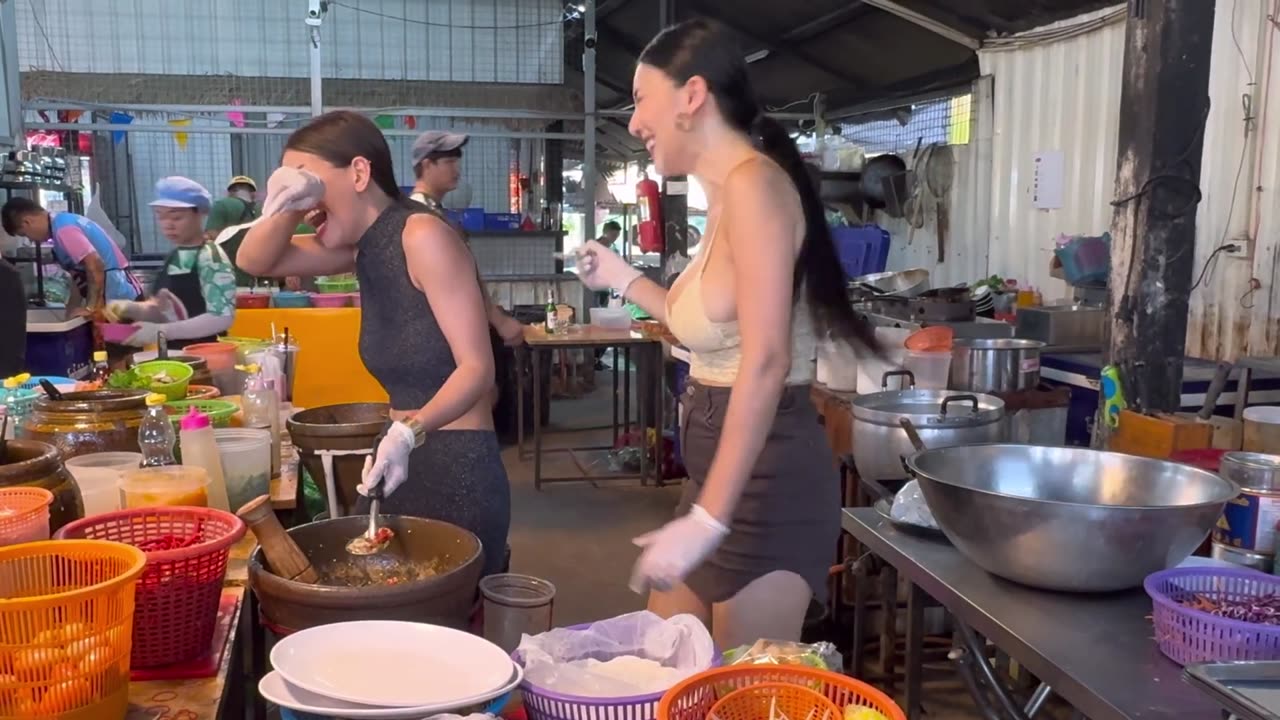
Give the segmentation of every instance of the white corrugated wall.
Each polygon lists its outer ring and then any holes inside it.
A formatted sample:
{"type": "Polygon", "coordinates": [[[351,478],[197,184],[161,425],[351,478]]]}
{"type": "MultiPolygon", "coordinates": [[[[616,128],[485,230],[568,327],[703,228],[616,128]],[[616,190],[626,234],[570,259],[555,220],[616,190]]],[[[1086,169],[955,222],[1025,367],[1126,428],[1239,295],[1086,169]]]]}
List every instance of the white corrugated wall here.
{"type": "MultiPolygon", "coordinates": [[[[1096,234],[1109,229],[1114,183],[1124,44],[1123,21],[1072,38],[1013,49],[979,51],[981,72],[994,78],[994,98],[989,246],[972,248],[989,256],[989,271],[1037,285],[1049,300],[1070,294],[1064,282],[1049,277],[1049,263],[1057,234],[1096,234]],[[1037,152],[1060,151],[1065,156],[1064,203],[1061,209],[1041,210],[1032,205],[1032,167],[1037,152]]],[[[1250,258],[1221,256],[1192,295],[1187,354],[1214,359],[1232,359],[1241,355],[1274,355],[1280,352],[1280,319],[1273,310],[1280,293],[1274,288],[1280,215],[1276,189],[1280,182],[1280,95],[1280,80],[1270,72],[1276,29],[1270,19],[1280,13],[1280,0],[1218,0],[1210,75],[1211,111],[1207,122],[1201,176],[1202,200],[1197,213],[1195,274],[1197,278],[1216,247],[1240,237],[1261,237],[1250,258]],[[1244,96],[1248,96],[1253,122],[1246,137],[1244,96]],[[1250,294],[1250,278],[1257,278],[1262,288],[1250,294]]],[[[1065,27],[1104,16],[1106,9],[1049,27],[1065,27]]]]}

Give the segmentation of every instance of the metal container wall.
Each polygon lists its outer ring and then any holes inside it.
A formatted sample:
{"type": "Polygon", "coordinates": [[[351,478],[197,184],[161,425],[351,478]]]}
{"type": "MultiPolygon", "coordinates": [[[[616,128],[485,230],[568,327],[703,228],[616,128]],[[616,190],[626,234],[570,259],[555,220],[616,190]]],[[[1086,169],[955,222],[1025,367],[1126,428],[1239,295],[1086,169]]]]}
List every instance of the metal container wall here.
{"type": "Polygon", "coordinates": [[[890,391],[859,396],[852,401],[853,416],[852,441],[856,469],[862,478],[879,481],[908,478],[902,459],[914,453],[915,449],[899,421],[904,418],[913,423],[927,448],[938,448],[1005,441],[1008,427],[1004,414],[1004,402],[997,397],[941,390],[914,390],[890,391]]]}
{"type": "Polygon", "coordinates": [[[983,393],[1009,392],[1034,388],[1040,383],[1040,354],[1045,344],[1039,341],[1013,338],[986,339],[970,338],[956,338],[953,347],[953,356],[950,373],[951,389],[983,393]]]}
{"type": "Polygon", "coordinates": [[[1249,452],[1230,452],[1223,455],[1220,466],[1220,476],[1240,487],[1240,494],[1228,502],[1224,509],[1222,519],[1212,531],[1215,544],[1260,555],[1270,555],[1276,551],[1277,524],[1280,520],[1280,456],[1249,452]]]}

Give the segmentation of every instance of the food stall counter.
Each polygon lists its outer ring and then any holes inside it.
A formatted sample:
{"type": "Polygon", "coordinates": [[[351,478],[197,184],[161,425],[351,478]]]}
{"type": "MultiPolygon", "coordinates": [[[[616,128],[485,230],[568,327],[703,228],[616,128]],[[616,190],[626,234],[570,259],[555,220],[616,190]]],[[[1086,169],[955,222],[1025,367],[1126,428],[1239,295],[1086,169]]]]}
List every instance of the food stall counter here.
{"type": "Polygon", "coordinates": [[[364,402],[387,402],[388,396],[376,380],[368,373],[359,356],[360,308],[325,308],[238,310],[228,335],[240,337],[269,338],[273,328],[278,334],[288,329],[291,341],[298,345],[298,366],[294,386],[293,402],[296,407],[308,408],[341,403],[364,402]]]}

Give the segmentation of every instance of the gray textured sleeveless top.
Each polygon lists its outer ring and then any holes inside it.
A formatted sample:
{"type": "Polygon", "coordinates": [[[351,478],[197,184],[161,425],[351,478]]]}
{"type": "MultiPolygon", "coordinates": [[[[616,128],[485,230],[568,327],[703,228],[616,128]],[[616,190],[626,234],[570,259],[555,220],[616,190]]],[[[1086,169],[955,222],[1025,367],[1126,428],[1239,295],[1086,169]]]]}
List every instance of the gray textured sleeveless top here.
{"type": "Polygon", "coordinates": [[[440,328],[424,293],[414,286],[408,272],[402,241],[402,234],[409,215],[424,211],[393,204],[380,215],[359,240],[356,266],[361,292],[361,325],[359,343],[360,356],[367,369],[389,394],[391,407],[397,410],[415,410],[423,406],[440,388],[456,367],[450,347],[440,328]]]}

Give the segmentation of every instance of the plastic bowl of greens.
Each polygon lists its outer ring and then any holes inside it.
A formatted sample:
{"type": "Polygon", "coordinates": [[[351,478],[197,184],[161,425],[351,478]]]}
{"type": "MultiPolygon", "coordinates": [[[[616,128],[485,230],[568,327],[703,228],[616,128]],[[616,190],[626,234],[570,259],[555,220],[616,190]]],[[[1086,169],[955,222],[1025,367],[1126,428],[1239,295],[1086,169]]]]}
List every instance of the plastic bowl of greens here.
{"type": "Polygon", "coordinates": [[[131,370],[137,377],[136,383],[146,383],[143,388],[164,395],[168,401],[185,400],[189,382],[195,372],[189,365],[174,361],[154,360],[139,364],[131,370]]]}

